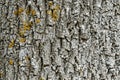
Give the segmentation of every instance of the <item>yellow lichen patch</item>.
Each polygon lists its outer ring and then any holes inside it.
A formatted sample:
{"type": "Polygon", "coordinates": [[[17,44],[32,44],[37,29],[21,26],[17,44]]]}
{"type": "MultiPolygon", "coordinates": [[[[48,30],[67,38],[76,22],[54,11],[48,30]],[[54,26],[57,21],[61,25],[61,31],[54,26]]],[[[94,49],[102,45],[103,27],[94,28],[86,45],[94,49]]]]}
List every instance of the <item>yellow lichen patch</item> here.
{"type": "Polygon", "coordinates": [[[30,59],[30,57],[29,56],[25,56],[25,60],[29,61],[30,59]]]}
{"type": "Polygon", "coordinates": [[[60,6],[59,5],[56,5],[55,7],[54,6],[52,10],[47,10],[47,14],[50,15],[53,21],[57,21],[59,17],[60,6]],[[53,11],[52,11],[53,10],[53,11]]]}
{"type": "Polygon", "coordinates": [[[29,26],[31,26],[31,28],[33,24],[32,20],[31,22],[28,22],[29,26]]]}
{"type": "Polygon", "coordinates": [[[41,20],[38,18],[34,21],[37,23],[40,23],[41,20]]]}
{"type": "Polygon", "coordinates": [[[12,48],[14,45],[14,40],[10,40],[12,41],[10,42],[8,48],[12,48]]]}
{"type": "Polygon", "coordinates": [[[40,80],[46,80],[42,77],[40,77],[40,80]]]}
{"type": "Polygon", "coordinates": [[[22,61],[19,61],[18,64],[21,65],[22,63],[22,61]]]}
{"type": "Polygon", "coordinates": [[[59,10],[60,10],[60,6],[58,5],[57,5],[52,9],[59,10]]]}
{"type": "Polygon", "coordinates": [[[57,21],[58,19],[58,15],[53,15],[52,17],[53,21],[57,21]]]}
{"type": "Polygon", "coordinates": [[[18,8],[18,10],[14,11],[14,15],[19,15],[25,10],[22,8],[18,8]]]}
{"type": "Polygon", "coordinates": [[[24,29],[23,31],[19,31],[19,35],[22,37],[23,37],[25,33],[24,29]]]}
{"type": "Polygon", "coordinates": [[[52,15],[52,11],[51,10],[47,10],[47,14],[52,15]]]}
{"type": "Polygon", "coordinates": [[[23,8],[19,8],[18,10],[19,12],[23,12],[25,10],[23,8]]]}
{"type": "Polygon", "coordinates": [[[31,12],[31,11],[27,9],[26,11],[25,11],[28,16],[31,12]]]}
{"type": "Polygon", "coordinates": [[[29,23],[24,22],[23,24],[23,28],[26,32],[26,30],[30,30],[32,26],[32,22],[27,22],[29,23]]]}
{"type": "Polygon", "coordinates": [[[48,4],[50,7],[53,5],[53,1],[49,1],[48,4]]]}
{"type": "Polygon", "coordinates": [[[58,14],[57,10],[53,10],[52,19],[55,21],[57,21],[59,17],[58,14]]]}
{"type": "Polygon", "coordinates": [[[36,11],[34,9],[30,9],[32,10],[27,9],[26,12],[27,15],[31,15],[30,14],[33,16],[36,15],[36,11]]]}
{"type": "Polygon", "coordinates": [[[24,26],[24,30],[30,30],[32,28],[29,26],[24,26]]]}
{"type": "Polygon", "coordinates": [[[9,62],[10,65],[14,65],[12,64],[14,63],[12,59],[10,59],[9,62]]]}
{"type": "Polygon", "coordinates": [[[19,42],[24,43],[26,40],[26,38],[24,38],[20,37],[19,42]]]}
{"type": "Polygon", "coordinates": [[[24,28],[23,27],[19,29],[19,34],[22,38],[24,36],[25,32],[24,28]]]}
{"type": "Polygon", "coordinates": [[[34,15],[32,16],[36,15],[36,12],[33,8],[31,11],[31,15],[34,15]]]}
{"type": "Polygon", "coordinates": [[[1,70],[0,73],[0,78],[2,78],[4,74],[1,70]]]}

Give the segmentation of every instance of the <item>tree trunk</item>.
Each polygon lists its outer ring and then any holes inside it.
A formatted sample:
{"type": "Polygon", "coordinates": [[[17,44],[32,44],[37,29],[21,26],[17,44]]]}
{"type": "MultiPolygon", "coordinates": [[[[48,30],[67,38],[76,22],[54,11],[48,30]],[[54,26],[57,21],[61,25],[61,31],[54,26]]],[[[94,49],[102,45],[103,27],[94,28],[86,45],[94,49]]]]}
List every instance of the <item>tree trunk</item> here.
{"type": "Polygon", "coordinates": [[[0,0],[0,80],[120,80],[120,0],[0,0]]]}

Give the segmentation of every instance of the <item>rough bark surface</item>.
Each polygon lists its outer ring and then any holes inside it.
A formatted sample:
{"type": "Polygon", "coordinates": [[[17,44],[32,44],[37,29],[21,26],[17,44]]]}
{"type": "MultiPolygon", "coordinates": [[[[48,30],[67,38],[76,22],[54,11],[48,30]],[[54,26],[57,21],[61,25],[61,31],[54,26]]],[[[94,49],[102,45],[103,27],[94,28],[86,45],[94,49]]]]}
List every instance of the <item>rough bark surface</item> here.
{"type": "Polygon", "coordinates": [[[120,80],[120,0],[0,0],[0,80],[120,80]]]}

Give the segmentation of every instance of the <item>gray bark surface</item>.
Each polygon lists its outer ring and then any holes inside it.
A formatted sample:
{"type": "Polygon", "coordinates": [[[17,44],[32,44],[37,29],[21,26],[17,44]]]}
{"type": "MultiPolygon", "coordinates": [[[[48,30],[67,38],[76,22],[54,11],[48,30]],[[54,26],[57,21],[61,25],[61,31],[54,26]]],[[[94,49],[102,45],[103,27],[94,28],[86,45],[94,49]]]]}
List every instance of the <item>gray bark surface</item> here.
{"type": "Polygon", "coordinates": [[[0,80],[120,80],[120,0],[0,0],[0,80]]]}

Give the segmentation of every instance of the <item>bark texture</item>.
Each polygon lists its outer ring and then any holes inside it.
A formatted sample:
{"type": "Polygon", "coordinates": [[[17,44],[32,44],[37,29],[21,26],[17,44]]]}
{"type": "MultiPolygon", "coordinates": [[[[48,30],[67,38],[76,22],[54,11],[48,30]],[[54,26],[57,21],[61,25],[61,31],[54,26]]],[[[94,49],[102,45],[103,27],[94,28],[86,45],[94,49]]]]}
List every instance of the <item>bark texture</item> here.
{"type": "Polygon", "coordinates": [[[0,0],[0,80],[120,80],[120,0],[0,0]]]}

